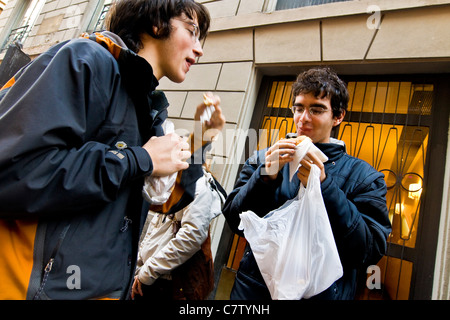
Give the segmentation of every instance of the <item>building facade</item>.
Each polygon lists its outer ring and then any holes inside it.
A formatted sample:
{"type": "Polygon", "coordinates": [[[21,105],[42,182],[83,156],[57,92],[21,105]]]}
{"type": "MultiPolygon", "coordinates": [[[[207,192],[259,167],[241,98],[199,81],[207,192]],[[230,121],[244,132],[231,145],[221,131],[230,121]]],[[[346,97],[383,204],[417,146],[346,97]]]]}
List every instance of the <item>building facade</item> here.
{"type": "MultiPolygon", "coordinates": [[[[348,84],[351,99],[346,119],[332,134],[346,143],[348,153],[363,159],[385,174],[388,191],[387,199],[393,230],[388,240],[388,252],[379,264],[361,276],[362,284],[358,299],[450,299],[450,171],[449,160],[450,62],[450,0],[408,0],[398,1],[376,0],[288,0],[198,0],[208,8],[213,18],[210,33],[203,42],[204,54],[192,68],[183,84],[172,83],[166,79],[161,79],[159,89],[164,90],[170,102],[169,116],[179,130],[191,130],[195,108],[205,90],[220,95],[227,122],[225,128],[210,153],[208,160],[213,172],[227,190],[231,191],[242,163],[254,150],[264,148],[295,129],[290,111],[290,88],[297,74],[303,70],[319,65],[332,67],[348,84]],[[371,287],[364,281],[368,275],[380,282],[371,287]]],[[[55,44],[101,28],[103,18],[111,0],[8,0],[0,17],[1,60],[9,45],[19,39],[22,43],[24,52],[33,58],[55,44]]],[[[231,233],[223,217],[218,217],[212,224],[217,283],[216,299],[227,299],[246,241],[231,233]]]]}

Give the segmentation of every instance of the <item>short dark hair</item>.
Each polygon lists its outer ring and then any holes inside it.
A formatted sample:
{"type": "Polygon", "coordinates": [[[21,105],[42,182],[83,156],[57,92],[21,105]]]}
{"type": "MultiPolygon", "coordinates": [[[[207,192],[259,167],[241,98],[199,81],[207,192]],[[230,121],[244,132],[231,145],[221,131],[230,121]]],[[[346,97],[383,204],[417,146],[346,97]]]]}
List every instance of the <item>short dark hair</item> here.
{"type": "Polygon", "coordinates": [[[118,35],[124,41],[128,48],[137,53],[142,48],[141,35],[146,33],[155,38],[160,39],[169,38],[171,31],[170,19],[184,14],[191,19],[197,18],[200,32],[200,39],[206,37],[210,24],[210,16],[208,11],[205,6],[192,0],[116,0],[112,5],[105,20],[106,29],[118,35]],[[154,25],[158,30],[157,34],[154,31],[154,25]]]}
{"type": "Polygon", "coordinates": [[[294,105],[296,97],[300,94],[312,94],[317,98],[321,98],[328,97],[330,100],[334,118],[335,117],[339,117],[343,111],[346,111],[348,106],[349,96],[346,84],[341,80],[333,70],[327,67],[319,67],[310,69],[299,74],[292,87],[293,103],[294,105]]]}

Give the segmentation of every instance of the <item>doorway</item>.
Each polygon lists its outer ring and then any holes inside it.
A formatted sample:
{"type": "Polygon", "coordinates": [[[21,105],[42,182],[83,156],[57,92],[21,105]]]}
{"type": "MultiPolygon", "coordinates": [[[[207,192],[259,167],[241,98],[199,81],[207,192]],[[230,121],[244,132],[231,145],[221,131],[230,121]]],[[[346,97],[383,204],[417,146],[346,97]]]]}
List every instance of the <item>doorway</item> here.
{"type": "MultiPolygon", "coordinates": [[[[450,102],[445,92],[450,85],[444,76],[409,76],[342,77],[347,83],[350,96],[348,111],[342,124],[332,132],[333,136],[345,142],[349,154],[366,161],[379,171],[384,173],[388,190],[387,197],[387,204],[393,229],[388,239],[386,255],[379,262],[381,285],[380,289],[367,289],[365,282],[368,274],[362,273],[358,299],[385,299],[396,300],[419,299],[430,299],[431,295],[439,222],[442,187],[445,165],[441,159],[445,159],[450,102]]],[[[291,86],[296,77],[264,77],[250,127],[254,129],[263,129],[256,144],[246,150],[259,150],[271,145],[291,132],[295,132],[295,126],[290,109],[291,103],[291,86]]],[[[228,275],[237,271],[241,259],[246,245],[245,239],[233,234],[224,268],[228,275]]]]}

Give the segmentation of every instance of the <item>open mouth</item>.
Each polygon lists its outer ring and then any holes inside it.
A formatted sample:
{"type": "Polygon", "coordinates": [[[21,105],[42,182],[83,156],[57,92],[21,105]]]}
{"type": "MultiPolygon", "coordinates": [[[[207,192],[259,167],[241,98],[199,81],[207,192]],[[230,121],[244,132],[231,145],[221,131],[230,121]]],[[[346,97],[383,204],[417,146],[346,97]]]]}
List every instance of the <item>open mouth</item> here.
{"type": "Polygon", "coordinates": [[[190,58],[186,58],[186,62],[189,70],[190,66],[191,68],[191,65],[195,64],[195,59],[190,58]]]}
{"type": "Polygon", "coordinates": [[[312,130],[313,129],[305,128],[299,128],[301,129],[297,130],[297,133],[301,135],[303,134],[304,135],[308,135],[312,130]]]}

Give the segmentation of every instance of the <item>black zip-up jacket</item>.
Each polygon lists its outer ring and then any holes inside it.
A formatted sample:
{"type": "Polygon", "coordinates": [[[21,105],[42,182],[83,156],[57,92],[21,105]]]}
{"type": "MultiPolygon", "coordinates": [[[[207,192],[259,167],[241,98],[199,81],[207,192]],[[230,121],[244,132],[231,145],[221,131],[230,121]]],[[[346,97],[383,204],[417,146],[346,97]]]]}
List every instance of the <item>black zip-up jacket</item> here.
{"type": "MultiPolygon", "coordinates": [[[[386,202],[386,187],[384,176],[367,163],[347,154],[343,145],[334,143],[316,144],[330,159],[325,163],[326,178],[321,185],[322,194],[344,271],[343,277],[335,282],[331,287],[313,298],[334,300],[343,299],[353,299],[355,294],[357,271],[372,264],[376,264],[386,251],[386,241],[391,229],[386,202]]],[[[250,209],[261,217],[284,204],[288,200],[294,198],[297,194],[301,183],[295,174],[291,183],[289,180],[289,166],[284,166],[274,181],[264,181],[261,175],[261,169],[264,165],[266,149],[256,153],[247,160],[240,174],[234,190],[230,193],[224,205],[223,212],[229,225],[233,231],[242,235],[242,231],[237,229],[240,221],[239,214],[250,209]]],[[[247,300],[270,299],[270,295],[255,261],[251,248],[248,247],[241,261],[234,286],[231,295],[231,299],[242,299],[247,300]]]]}
{"type": "Polygon", "coordinates": [[[0,109],[0,299],[69,299],[126,298],[130,286],[135,265],[139,235],[148,210],[142,198],[143,177],[152,173],[153,164],[149,155],[141,146],[152,136],[163,134],[161,124],[167,116],[167,101],[162,93],[154,91],[158,83],[148,62],[131,51],[118,45],[109,38],[100,33],[56,45],[27,65],[1,89],[0,109]]]}

